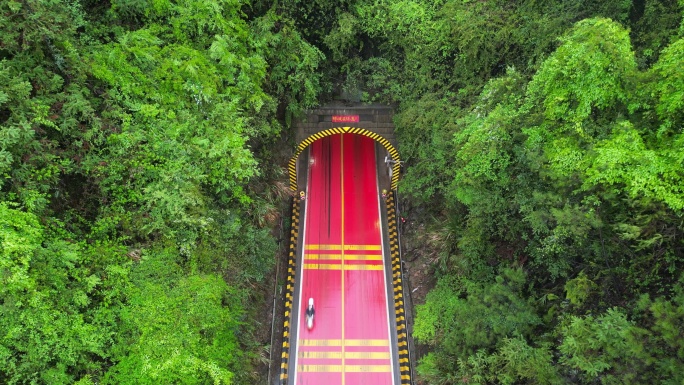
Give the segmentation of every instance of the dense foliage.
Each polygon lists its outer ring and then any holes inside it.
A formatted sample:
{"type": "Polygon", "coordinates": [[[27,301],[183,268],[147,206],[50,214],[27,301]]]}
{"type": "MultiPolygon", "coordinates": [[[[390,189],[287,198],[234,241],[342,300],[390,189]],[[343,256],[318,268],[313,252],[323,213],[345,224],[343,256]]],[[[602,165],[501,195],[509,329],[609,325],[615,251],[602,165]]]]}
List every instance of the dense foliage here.
{"type": "Polygon", "coordinates": [[[257,308],[250,303],[263,295],[261,286],[273,267],[276,243],[270,232],[278,215],[278,189],[269,186],[282,172],[271,164],[280,155],[275,148],[285,116],[294,115],[317,100],[321,76],[315,72],[322,54],[286,25],[291,22],[270,10],[248,17],[249,4],[242,1],[112,1],[31,0],[0,2],[0,343],[0,384],[161,384],[248,384],[264,381],[260,367],[265,343],[254,335],[257,308]]]}
{"type": "Polygon", "coordinates": [[[428,384],[562,383],[601,384],[678,384],[684,381],[684,220],[684,2],[680,0],[565,1],[374,0],[316,1],[174,0],[8,0],[0,5],[0,383],[15,384],[230,384],[265,383],[259,372],[261,344],[256,336],[257,307],[252,305],[273,265],[276,244],[269,232],[276,218],[282,172],[276,164],[289,134],[287,126],[302,110],[339,95],[352,100],[392,103],[397,109],[396,122],[405,169],[400,191],[423,211],[440,250],[434,268],[438,283],[417,311],[415,337],[431,351],[419,360],[418,375],[428,384]]]}

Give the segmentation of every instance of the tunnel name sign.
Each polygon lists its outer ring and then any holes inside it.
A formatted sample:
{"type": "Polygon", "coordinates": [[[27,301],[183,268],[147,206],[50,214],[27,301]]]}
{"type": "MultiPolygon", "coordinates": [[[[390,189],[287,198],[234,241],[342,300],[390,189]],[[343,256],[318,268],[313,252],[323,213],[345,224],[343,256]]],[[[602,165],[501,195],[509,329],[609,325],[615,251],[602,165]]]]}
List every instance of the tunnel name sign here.
{"type": "Polygon", "coordinates": [[[359,115],[333,115],[332,118],[332,122],[335,123],[346,123],[359,122],[359,115]]]}

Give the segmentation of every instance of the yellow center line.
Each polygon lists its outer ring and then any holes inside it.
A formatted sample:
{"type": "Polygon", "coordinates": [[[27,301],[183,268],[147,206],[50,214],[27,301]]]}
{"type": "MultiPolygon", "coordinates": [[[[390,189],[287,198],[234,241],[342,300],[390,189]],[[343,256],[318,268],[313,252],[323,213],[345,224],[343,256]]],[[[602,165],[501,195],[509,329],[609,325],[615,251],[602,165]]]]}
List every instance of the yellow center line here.
{"type": "Polygon", "coordinates": [[[342,327],[341,336],[342,344],[341,344],[343,359],[342,357],[341,374],[341,384],[345,385],[345,365],[344,361],[345,345],[345,321],[345,310],[344,303],[345,299],[344,296],[345,292],[344,283],[344,231],[344,220],[345,216],[344,209],[344,135],[341,135],[340,147],[341,149],[341,160],[340,164],[341,168],[341,221],[341,260],[342,264],[341,273],[341,293],[342,297],[341,310],[342,316],[341,329],[342,327]]]}

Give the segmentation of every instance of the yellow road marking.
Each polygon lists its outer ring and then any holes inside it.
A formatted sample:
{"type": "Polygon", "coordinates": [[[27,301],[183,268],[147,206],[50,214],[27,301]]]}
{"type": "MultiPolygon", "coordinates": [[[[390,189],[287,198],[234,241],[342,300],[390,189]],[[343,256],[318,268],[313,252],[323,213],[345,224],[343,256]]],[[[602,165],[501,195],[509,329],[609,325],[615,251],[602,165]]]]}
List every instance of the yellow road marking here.
{"type": "Polygon", "coordinates": [[[342,352],[320,352],[306,351],[304,352],[299,352],[299,357],[302,358],[308,358],[329,359],[342,359],[342,352]]]}
{"type": "Polygon", "coordinates": [[[329,270],[341,270],[343,265],[339,264],[305,264],[303,265],[304,269],[329,270]]]}
{"type": "Polygon", "coordinates": [[[373,270],[371,271],[379,270],[383,270],[383,265],[352,265],[330,264],[303,264],[304,269],[319,270],[341,270],[343,269],[347,271],[352,270],[373,270]]]}
{"type": "Polygon", "coordinates": [[[305,250],[341,250],[343,246],[339,245],[335,245],[315,244],[307,244],[309,245],[305,245],[305,250]]]}
{"type": "Polygon", "coordinates": [[[333,260],[341,260],[343,256],[345,260],[382,260],[383,256],[380,254],[360,254],[356,255],[352,254],[305,254],[304,257],[306,259],[333,260]]]}
{"type": "MultiPolygon", "coordinates": [[[[300,351],[298,355],[300,358],[307,359],[342,359],[343,353],[339,351],[300,351]]],[[[390,359],[390,353],[386,352],[353,352],[347,351],[343,354],[345,359],[390,359]]]]}
{"type": "Polygon", "coordinates": [[[342,372],[343,365],[298,365],[297,371],[301,373],[302,372],[336,372],[334,373],[342,372]]]}
{"type": "Polygon", "coordinates": [[[344,353],[345,359],[390,359],[390,352],[350,352],[348,351],[344,353]]]}
{"type": "Polygon", "coordinates": [[[345,257],[344,255],[345,260],[376,260],[380,261],[383,260],[383,256],[380,254],[375,255],[367,254],[361,254],[357,255],[351,254],[345,254],[345,257]]]}
{"type": "MultiPolygon", "coordinates": [[[[345,346],[389,346],[389,340],[385,339],[349,339],[345,341],[345,346]]],[[[342,346],[342,340],[338,339],[301,339],[297,342],[302,346],[342,346]]]]}
{"type": "Polygon", "coordinates": [[[345,371],[348,372],[391,372],[391,365],[345,365],[345,371]]]}
{"type": "Polygon", "coordinates": [[[339,339],[300,339],[298,343],[299,343],[300,346],[341,346],[341,340],[339,339]]]}
{"type": "Polygon", "coordinates": [[[342,378],[344,379],[344,373],[355,372],[357,373],[362,372],[391,372],[391,365],[298,365],[298,372],[340,372],[343,374],[342,378]]]}
{"type": "Polygon", "coordinates": [[[346,346],[389,346],[389,340],[383,339],[354,339],[352,340],[346,340],[345,342],[346,346]]]}
{"type": "Polygon", "coordinates": [[[344,245],[344,250],[381,250],[381,245],[377,244],[379,245],[344,245]]]}
{"type": "MultiPolygon", "coordinates": [[[[351,245],[337,244],[333,245],[329,244],[305,244],[305,250],[381,250],[382,248],[381,244],[371,245],[351,245]]],[[[342,222],[344,219],[342,216],[342,222]]]]}
{"type": "Polygon", "coordinates": [[[373,270],[371,271],[383,270],[383,265],[345,265],[345,270],[373,270]]]}

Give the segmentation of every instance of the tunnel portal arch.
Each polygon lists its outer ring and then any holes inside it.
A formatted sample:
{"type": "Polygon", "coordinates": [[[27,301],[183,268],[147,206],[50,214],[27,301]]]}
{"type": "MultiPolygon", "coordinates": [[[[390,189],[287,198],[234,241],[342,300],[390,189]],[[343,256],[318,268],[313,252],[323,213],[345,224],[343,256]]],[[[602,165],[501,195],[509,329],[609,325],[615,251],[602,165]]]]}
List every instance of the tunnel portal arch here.
{"type": "Polygon", "coordinates": [[[290,189],[294,192],[298,190],[298,158],[305,149],[315,141],[328,136],[347,133],[362,135],[373,139],[381,145],[387,150],[389,157],[386,161],[390,169],[390,186],[391,190],[396,190],[400,172],[400,161],[399,154],[397,150],[388,139],[381,135],[368,129],[356,127],[333,127],[310,135],[298,143],[296,150],[289,162],[288,167],[290,185],[290,189]]]}

